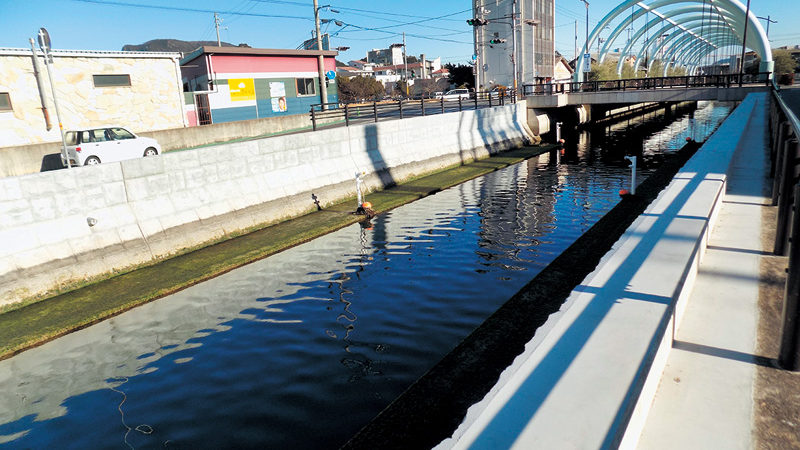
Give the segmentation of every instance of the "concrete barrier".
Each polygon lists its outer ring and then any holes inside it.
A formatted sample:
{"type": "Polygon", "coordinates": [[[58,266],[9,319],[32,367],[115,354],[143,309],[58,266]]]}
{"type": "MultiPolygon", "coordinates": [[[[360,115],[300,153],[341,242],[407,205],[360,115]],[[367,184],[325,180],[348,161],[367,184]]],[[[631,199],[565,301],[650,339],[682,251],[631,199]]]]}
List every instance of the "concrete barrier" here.
{"type": "Polygon", "coordinates": [[[0,179],[0,306],[40,297],[47,293],[155,261],[242,232],[294,217],[315,209],[312,191],[324,206],[355,195],[354,173],[365,172],[367,189],[378,189],[428,172],[480,158],[523,144],[530,136],[524,103],[499,107],[391,121],[210,146],[153,157],[0,179]]]}
{"type": "Polygon", "coordinates": [[[675,177],[673,181],[630,227],[594,271],[575,288],[561,309],[540,328],[525,350],[501,376],[497,384],[482,401],[470,408],[464,422],[451,438],[436,448],[634,448],[636,444],[666,361],[674,330],[678,325],[725,190],[726,172],[742,135],[753,120],[765,121],[766,94],[749,95],[675,177]]]}

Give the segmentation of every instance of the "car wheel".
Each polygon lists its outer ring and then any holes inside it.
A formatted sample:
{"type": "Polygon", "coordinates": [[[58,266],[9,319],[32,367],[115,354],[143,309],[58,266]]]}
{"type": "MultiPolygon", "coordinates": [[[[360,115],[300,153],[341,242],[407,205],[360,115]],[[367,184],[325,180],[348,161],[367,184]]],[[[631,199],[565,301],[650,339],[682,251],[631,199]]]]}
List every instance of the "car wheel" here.
{"type": "Polygon", "coordinates": [[[101,162],[98,157],[92,156],[88,158],[87,158],[85,162],[85,165],[96,165],[101,163],[101,162]]]}
{"type": "Polygon", "coordinates": [[[144,157],[153,156],[159,155],[156,149],[152,147],[150,147],[146,149],[144,153],[144,157]]]}

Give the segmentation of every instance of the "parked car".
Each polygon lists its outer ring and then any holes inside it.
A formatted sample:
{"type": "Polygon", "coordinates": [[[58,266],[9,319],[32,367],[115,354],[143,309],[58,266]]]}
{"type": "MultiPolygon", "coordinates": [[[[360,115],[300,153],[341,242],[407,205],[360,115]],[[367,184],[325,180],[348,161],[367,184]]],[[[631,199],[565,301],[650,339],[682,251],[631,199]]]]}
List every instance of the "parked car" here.
{"type": "MultiPolygon", "coordinates": [[[[123,127],[117,126],[99,127],[65,132],[67,154],[72,164],[77,165],[91,165],[157,155],[161,153],[161,147],[155,139],[137,136],[123,127]]],[[[62,164],[66,167],[67,161],[62,154],[62,164]]]]}
{"type": "Polygon", "coordinates": [[[439,91],[433,93],[433,98],[440,99],[443,97],[444,93],[445,92],[439,91]]]}
{"type": "Polygon", "coordinates": [[[443,94],[442,98],[445,100],[458,100],[459,98],[464,99],[470,99],[470,90],[463,88],[458,89],[454,89],[449,91],[443,94]]]}

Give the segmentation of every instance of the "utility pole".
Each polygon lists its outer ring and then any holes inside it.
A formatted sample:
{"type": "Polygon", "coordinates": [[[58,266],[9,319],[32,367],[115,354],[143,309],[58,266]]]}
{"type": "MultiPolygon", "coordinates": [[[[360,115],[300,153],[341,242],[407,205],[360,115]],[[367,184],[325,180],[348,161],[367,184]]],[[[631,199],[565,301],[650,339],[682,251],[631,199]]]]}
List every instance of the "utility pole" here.
{"type": "MultiPolygon", "coordinates": [[[[480,91],[481,81],[481,67],[483,59],[479,50],[482,42],[481,33],[483,28],[479,26],[477,27],[473,27],[474,33],[474,54],[476,58],[474,62],[475,64],[475,91],[476,93],[480,91]]],[[[476,7],[476,11],[475,17],[479,19],[483,19],[483,7],[482,4],[476,7]]]]}
{"type": "Polygon", "coordinates": [[[766,16],[768,17],[764,17],[758,16],[757,18],[764,20],[767,22],[766,33],[768,39],[769,36],[769,29],[770,23],[777,23],[777,21],[771,20],[770,15],[766,16]]]}
{"type": "Polygon", "coordinates": [[[408,75],[407,52],[405,34],[403,31],[403,49],[404,71],[405,83],[406,97],[410,96],[409,95],[409,88],[408,83],[409,79],[408,75]]]}
{"type": "Polygon", "coordinates": [[[318,0],[313,0],[315,20],[315,24],[317,43],[317,48],[319,52],[318,59],[318,66],[319,88],[320,101],[322,110],[326,110],[325,104],[327,100],[327,94],[325,82],[324,67],[324,57],[322,53],[323,49],[322,44],[322,39],[320,31],[320,24],[319,13],[318,0]]]}
{"type": "Polygon", "coordinates": [[[214,14],[214,19],[216,31],[217,43],[221,48],[220,31],[219,33],[220,27],[221,22],[222,20],[215,11],[214,14]]]}
{"type": "Polygon", "coordinates": [[[574,54],[575,64],[577,65],[578,58],[577,51],[577,43],[578,35],[577,20],[575,20],[574,25],[574,54]]]}
{"type": "Polygon", "coordinates": [[[512,23],[512,67],[514,80],[513,81],[513,88],[516,93],[518,86],[518,73],[516,60],[517,52],[516,22],[516,10],[517,0],[513,0],[512,5],[512,13],[511,17],[512,23]]]}

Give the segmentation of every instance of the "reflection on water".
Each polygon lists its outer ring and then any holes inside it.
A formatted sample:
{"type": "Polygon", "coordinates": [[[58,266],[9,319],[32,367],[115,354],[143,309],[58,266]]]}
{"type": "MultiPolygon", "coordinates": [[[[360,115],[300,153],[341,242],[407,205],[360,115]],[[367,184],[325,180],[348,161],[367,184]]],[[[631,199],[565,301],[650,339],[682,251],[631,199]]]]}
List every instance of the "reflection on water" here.
{"type": "MultiPolygon", "coordinates": [[[[180,447],[337,448],[517,291],[618,201],[617,190],[627,187],[629,172],[622,155],[641,154],[643,176],[672,150],[683,144],[689,117],[684,116],[685,125],[638,124],[570,135],[565,155],[546,154],[455,187],[376,217],[370,226],[355,225],[249,265],[0,362],[0,445],[16,448],[131,448],[180,447]]],[[[694,111],[694,133],[701,139],[727,114],[729,106],[710,106],[694,111]]]]}

